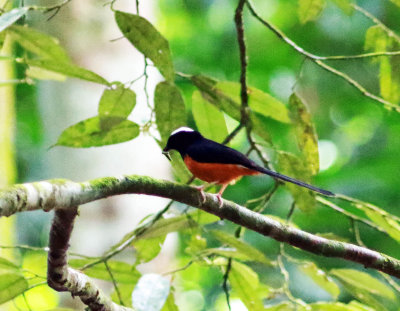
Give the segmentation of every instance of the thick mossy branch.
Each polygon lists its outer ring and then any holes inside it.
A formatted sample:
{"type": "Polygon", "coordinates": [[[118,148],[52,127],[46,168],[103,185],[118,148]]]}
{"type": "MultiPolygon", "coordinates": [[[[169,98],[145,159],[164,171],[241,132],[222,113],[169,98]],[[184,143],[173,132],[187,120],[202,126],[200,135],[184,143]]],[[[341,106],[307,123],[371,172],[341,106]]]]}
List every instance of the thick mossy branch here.
{"type": "Polygon", "coordinates": [[[8,216],[23,211],[40,209],[47,210],[56,205],[58,209],[72,209],[76,206],[113,195],[126,194],[144,194],[168,198],[203,210],[262,234],[312,253],[328,257],[336,257],[359,263],[366,267],[375,269],[396,277],[400,278],[400,261],[388,256],[366,248],[347,243],[326,239],[303,231],[284,224],[229,201],[224,200],[223,206],[219,208],[219,202],[215,195],[206,194],[206,201],[202,204],[202,198],[198,190],[192,187],[163,180],[159,180],[148,177],[131,175],[118,178],[103,178],[81,183],[76,183],[69,181],[52,180],[29,184],[17,185],[6,190],[0,191],[0,216],[8,216]]]}
{"type": "Polygon", "coordinates": [[[67,262],[67,252],[75,218],[77,215],[77,207],[72,206],[67,209],[56,209],[50,232],[48,262],[48,285],[58,291],[66,291],[70,292],[72,296],[79,296],[83,303],[87,305],[91,311],[128,311],[133,309],[120,306],[111,301],[110,298],[103,294],[97,286],[84,274],[68,267],[67,262]]]}

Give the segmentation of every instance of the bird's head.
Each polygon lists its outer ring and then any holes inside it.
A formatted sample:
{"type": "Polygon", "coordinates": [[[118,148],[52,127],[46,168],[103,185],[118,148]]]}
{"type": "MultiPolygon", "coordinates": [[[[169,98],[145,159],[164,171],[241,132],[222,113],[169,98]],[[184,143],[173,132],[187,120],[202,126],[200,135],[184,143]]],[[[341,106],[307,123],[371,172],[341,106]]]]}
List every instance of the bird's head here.
{"type": "Polygon", "coordinates": [[[186,153],[187,148],[193,143],[202,138],[202,136],[199,132],[187,127],[181,127],[172,132],[168,140],[167,144],[163,150],[163,154],[170,160],[169,153],[170,150],[177,150],[183,158],[186,153]]]}

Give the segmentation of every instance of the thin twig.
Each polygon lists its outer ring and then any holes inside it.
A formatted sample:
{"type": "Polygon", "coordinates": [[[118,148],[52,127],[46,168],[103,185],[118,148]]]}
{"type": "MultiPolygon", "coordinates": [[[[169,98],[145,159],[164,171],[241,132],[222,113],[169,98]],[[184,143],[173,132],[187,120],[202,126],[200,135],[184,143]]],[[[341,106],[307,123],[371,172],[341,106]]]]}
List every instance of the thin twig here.
{"type": "Polygon", "coordinates": [[[223,282],[222,287],[225,294],[227,305],[229,310],[231,310],[230,299],[230,295],[228,286],[228,282],[229,274],[231,270],[232,266],[232,258],[229,258],[227,264],[226,270],[223,277],[223,282]]]}
{"type": "Polygon", "coordinates": [[[126,306],[125,305],[122,298],[118,285],[115,279],[111,269],[110,268],[107,261],[104,261],[104,264],[109,274],[116,292],[119,302],[122,306],[126,306]]]}

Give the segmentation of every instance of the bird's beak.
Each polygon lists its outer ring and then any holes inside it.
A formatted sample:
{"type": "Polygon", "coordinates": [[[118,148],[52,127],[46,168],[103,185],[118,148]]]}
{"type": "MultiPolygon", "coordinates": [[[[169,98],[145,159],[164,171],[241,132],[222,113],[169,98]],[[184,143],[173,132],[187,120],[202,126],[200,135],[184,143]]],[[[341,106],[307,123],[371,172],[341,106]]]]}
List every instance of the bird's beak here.
{"type": "Polygon", "coordinates": [[[171,161],[171,158],[169,152],[164,149],[162,152],[162,154],[166,156],[169,161],[171,161]]]}

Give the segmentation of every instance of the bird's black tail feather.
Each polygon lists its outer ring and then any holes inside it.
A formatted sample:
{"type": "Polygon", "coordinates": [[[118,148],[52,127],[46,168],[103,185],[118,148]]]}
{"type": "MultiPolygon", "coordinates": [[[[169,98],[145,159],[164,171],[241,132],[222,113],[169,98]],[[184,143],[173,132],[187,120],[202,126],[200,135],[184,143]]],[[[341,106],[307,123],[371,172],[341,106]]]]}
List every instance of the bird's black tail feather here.
{"type": "Polygon", "coordinates": [[[304,187],[324,195],[333,197],[336,195],[335,194],[329,191],[322,189],[316,187],[306,183],[290,177],[278,173],[267,169],[257,165],[256,170],[260,172],[268,175],[275,178],[288,182],[304,187]]]}

